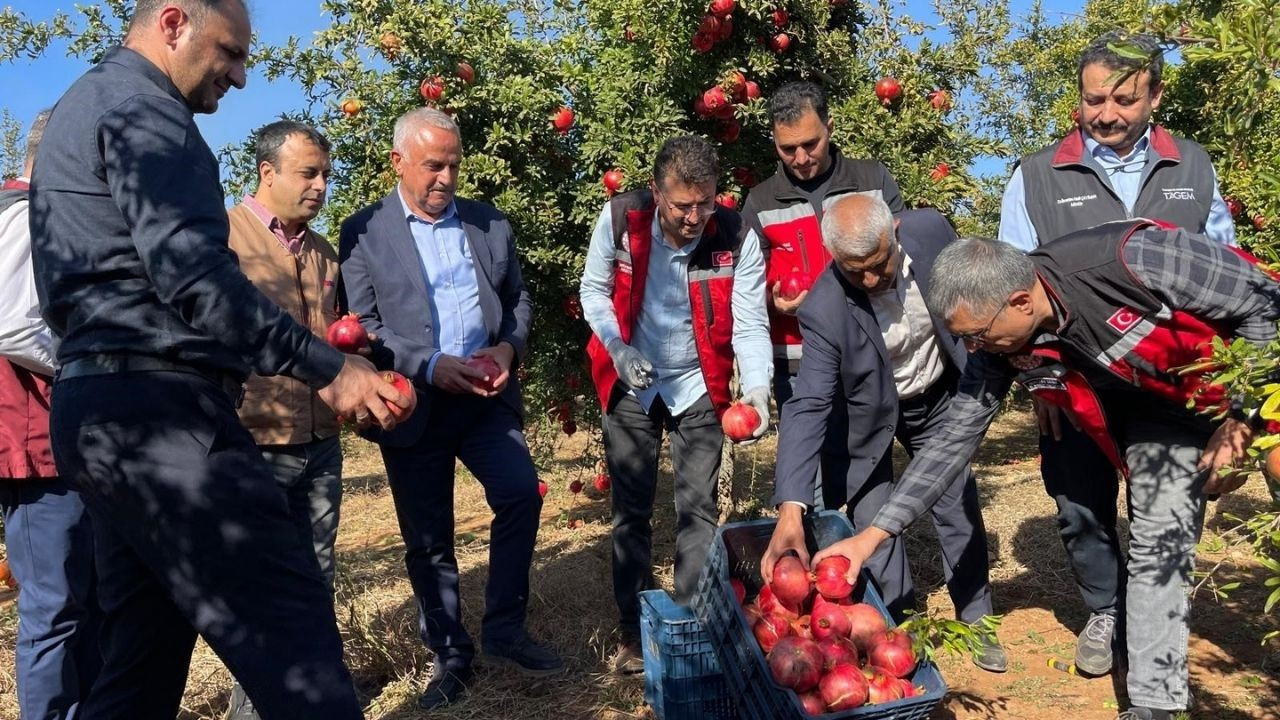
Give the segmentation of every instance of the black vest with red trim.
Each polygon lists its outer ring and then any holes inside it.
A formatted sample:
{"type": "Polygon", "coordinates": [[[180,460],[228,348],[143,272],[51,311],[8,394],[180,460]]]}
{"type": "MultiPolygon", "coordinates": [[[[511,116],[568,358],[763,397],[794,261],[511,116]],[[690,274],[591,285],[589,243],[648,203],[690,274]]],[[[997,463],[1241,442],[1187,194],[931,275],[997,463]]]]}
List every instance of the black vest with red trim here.
{"type": "Polygon", "coordinates": [[[1131,211],[1125,208],[1101,167],[1088,153],[1082,130],[1076,130],[1058,142],[1022,159],[1025,206],[1041,245],[1080,229],[1106,222],[1138,218],[1158,218],[1197,233],[1204,233],[1215,189],[1215,174],[1208,153],[1196,143],[1176,137],[1157,125],[1152,125],[1139,194],[1131,211]]]}
{"type": "MultiPolygon", "coordinates": [[[[737,212],[717,206],[689,260],[688,278],[694,340],[708,394],[719,416],[731,403],[730,381],[733,370],[732,330],[733,321],[731,304],[734,276],[747,228],[737,212]]],[[[615,197],[610,204],[615,248],[613,293],[612,298],[622,340],[629,344],[642,309],[652,243],[662,241],[651,236],[655,210],[652,194],[648,189],[629,192],[615,197]]],[[[593,335],[587,347],[592,376],[602,408],[607,412],[610,396],[619,378],[610,356],[597,336],[593,335]]]]}
{"type": "MultiPolygon", "coordinates": [[[[1028,352],[1008,358],[1011,364],[1022,372],[1017,380],[1033,393],[1051,403],[1069,408],[1084,431],[1094,439],[1117,468],[1128,472],[1107,424],[1106,417],[1089,376],[1106,378],[1155,395],[1178,406],[1206,409],[1220,406],[1225,400],[1221,387],[1207,384],[1201,373],[1183,373],[1178,370],[1210,358],[1215,336],[1229,341],[1235,329],[1166,305],[1141,283],[1123,259],[1124,247],[1136,234],[1159,243],[1174,228],[1168,223],[1142,219],[1107,223],[1072,233],[1029,253],[1044,289],[1063,314],[1055,342],[1036,343],[1028,352]]],[[[1237,248],[1229,248],[1256,264],[1258,260],[1237,248]]]]}

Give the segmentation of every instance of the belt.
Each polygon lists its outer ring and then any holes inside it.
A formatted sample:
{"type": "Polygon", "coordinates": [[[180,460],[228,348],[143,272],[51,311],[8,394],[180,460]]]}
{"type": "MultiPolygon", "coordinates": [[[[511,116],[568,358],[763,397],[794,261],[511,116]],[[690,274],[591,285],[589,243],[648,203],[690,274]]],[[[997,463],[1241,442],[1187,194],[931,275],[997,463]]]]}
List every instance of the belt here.
{"type": "Polygon", "coordinates": [[[193,375],[204,379],[220,387],[229,397],[238,408],[244,396],[244,389],[242,381],[230,373],[204,370],[191,365],[171,361],[156,357],[130,354],[96,354],[75,359],[60,368],[57,375],[58,380],[138,372],[175,372],[193,375]]]}

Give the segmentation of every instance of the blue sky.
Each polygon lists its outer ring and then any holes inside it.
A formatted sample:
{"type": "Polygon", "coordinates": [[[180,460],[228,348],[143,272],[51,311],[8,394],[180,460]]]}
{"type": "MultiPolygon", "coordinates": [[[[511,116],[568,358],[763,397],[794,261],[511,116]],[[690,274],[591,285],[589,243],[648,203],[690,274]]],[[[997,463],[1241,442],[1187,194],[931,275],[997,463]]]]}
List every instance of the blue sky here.
{"type": "MultiPolygon", "coordinates": [[[[196,116],[207,143],[216,150],[228,144],[241,141],[254,129],[279,116],[282,112],[299,110],[305,106],[305,98],[299,87],[287,79],[272,84],[256,73],[250,75],[247,87],[224,96],[217,114],[196,116]]],[[[0,64],[0,87],[5,88],[5,97],[0,106],[7,108],[25,127],[39,110],[51,106],[63,92],[88,66],[83,60],[66,57],[64,43],[56,45],[41,58],[0,64]]],[[[259,42],[279,43],[291,35],[299,36],[305,42],[312,33],[328,24],[329,18],[321,12],[321,0],[263,0],[251,4],[253,25],[259,42]]],[[[35,19],[45,19],[60,8],[79,19],[74,0],[9,0],[5,4],[35,19]]],[[[933,16],[929,0],[907,0],[907,12],[916,19],[927,23],[933,16]]],[[[979,162],[974,170],[979,173],[1003,173],[1004,161],[991,159],[979,162]]],[[[1063,0],[1046,0],[1043,5],[1049,11],[1076,12],[1079,5],[1068,6],[1063,0]]],[[[1025,13],[1031,0],[1012,0],[1015,13],[1025,13]]]]}

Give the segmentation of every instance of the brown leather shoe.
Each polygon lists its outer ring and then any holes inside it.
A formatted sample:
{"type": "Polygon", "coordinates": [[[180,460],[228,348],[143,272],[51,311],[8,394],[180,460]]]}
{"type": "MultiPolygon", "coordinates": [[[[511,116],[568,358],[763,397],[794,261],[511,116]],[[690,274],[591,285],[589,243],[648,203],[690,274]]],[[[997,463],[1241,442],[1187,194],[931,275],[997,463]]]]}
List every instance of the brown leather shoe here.
{"type": "Polygon", "coordinates": [[[618,646],[617,652],[614,658],[614,672],[621,675],[632,675],[644,672],[644,664],[642,648],[638,637],[624,632],[618,646]]]}

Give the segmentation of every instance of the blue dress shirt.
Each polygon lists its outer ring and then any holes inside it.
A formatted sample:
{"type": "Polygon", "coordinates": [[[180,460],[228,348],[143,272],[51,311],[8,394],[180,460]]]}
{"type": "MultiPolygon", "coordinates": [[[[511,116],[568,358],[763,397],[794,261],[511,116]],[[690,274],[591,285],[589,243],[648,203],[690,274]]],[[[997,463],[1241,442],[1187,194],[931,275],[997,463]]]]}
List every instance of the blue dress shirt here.
{"type": "Polygon", "coordinates": [[[437,352],[429,360],[426,376],[428,382],[433,382],[434,369],[441,353],[464,358],[488,345],[488,337],[479,300],[479,286],[471,249],[454,203],[450,203],[443,214],[433,222],[414,213],[405,202],[402,188],[397,188],[397,196],[401,202],[420,262],[428,290],[428,302],[437,352]]]}
{"type": "MultiPolygon", "coordinates": [[[[1141,190],[1142,175],[1146,164],[1150,131],[1149,127],[1127,156],[1121,159],[1111,147],[1102,145],[1084,132],[1086,150],[1094,161],[1103,171],[1112,188],[1130,214],[1141,190]]],[[[1006,187],[1002,200],[999,239],[1028,252],[1038,247],[1039,241],[1025,205],[1025,186],[1020,166],[1014,171],[1006,187]]],[[[1205,228],[1205,235],[1225,245],[1235,245],[1235,232],[1234,221],[1220,193],[1215,171],[1213,197],[1205,228]]]]}

